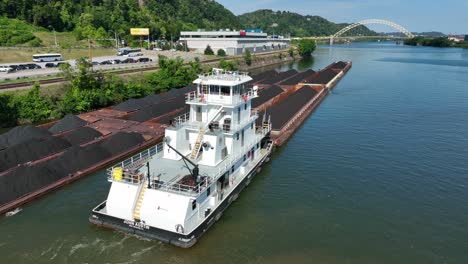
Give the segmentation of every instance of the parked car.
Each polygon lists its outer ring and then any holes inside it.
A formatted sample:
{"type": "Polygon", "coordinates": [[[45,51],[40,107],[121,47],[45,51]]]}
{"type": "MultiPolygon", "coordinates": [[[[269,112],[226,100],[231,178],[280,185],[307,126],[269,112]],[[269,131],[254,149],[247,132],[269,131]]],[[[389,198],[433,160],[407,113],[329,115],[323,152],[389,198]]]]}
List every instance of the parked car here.
{"type": "Polygon", "coordinates": [[[100,65],[100,63],[96,61],[92,61],[92,64],[93,66],[100,65]]]}
{"type": "Polygon", "coordinates": [[[153,61],[151,59],[144,57],[143,58],[139,58],[138,61],[139,62],[148,62],[153,61]]]}
{"type": "Polygon", "coordinates": [[[2,65],[4,66],[0,66],[0,72],[8,72],[6,73],[13,71],[13,68],[7,65],[2,65]]]}
{"type": "Polygon", "coordinates": [[[110,60],[110,63],[113,64],[120,64],[121,62],[121,60],[117,59],[113,59],[115,60],[110,60]]]}
{"type": "Polygon", "coordinates": [[[46,63],[45,66],[47,68],[52,68],[57,67],[59,66],[51,62],[48,63],[46,63]]]}
{"type": "Polygon", "coordinates": [[[17,65],[10,65],[9,67],[13,69],[10,71],[18,71],[19,70],[19,66],[17,65]]]}
{"type": "Polygon", "coordinates": [[[28,70],[29,69],[27,65],[21,64],[19,65],[18,66],[18,70],[28,70]]]}
{"type": "Polygon", "coordinates": [[[32,63],[24,65],[29,69],[41,69],[42,67],[40,65],[32,63]]]}
{"type": "Polygon", "coordinates": [[[134,63],[139,62],[137,60],[130,58],[128,58],[120,62],[123,63],[134,63]]]}
{"type": "Polygon", "coordinates": [[[170,49],[171,52],[176,52],[176,49],[170,49]]]}
{"type": "Polygon", "coordinates": [[[99,63],[102,65],[107,65],[112,64],[110,60],[106,60],[99,63]]]}
{"type": "Polygon", "coordinates": [[[164,49],[160,48],[156,48],[153,50],[158,51],[162,51],[164,49]]]}

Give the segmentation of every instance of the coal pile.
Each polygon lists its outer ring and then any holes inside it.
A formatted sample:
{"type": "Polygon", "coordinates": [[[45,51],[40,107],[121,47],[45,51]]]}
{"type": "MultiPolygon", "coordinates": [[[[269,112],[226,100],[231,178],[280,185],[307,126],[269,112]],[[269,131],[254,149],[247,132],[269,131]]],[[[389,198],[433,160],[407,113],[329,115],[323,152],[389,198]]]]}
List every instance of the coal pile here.
{"type": "Polygon", "coordinates": [[[103,149],[113,155],[119,154],[127,150],[135,147],[140,144],[144,142],[145,140],[141,134],[135,133],[119,132],[99,144],[103,149]]]}
{"type": "Polygon", "coordinates": [[[336,62],[332,67],[334,69],[336,69],[343,70],[347,65],[348,64],[342,61],[338,61],[340,62],[336,62]]]}
{"type": "Polygon", "coordinates": [[[147,107],[160,103],[163,101],[183,95],[187,93],[195,90],[195,85],[191,85],[181,88],[174,88],[165,93],[157,94],[152,94],[140,99],[130,99],[114,107],[113,109],[119,111],[130,112],[136,110],[140,110],[147,107]]]}
{"type": "Polygon", "coordinates": [[[268,84],[272,85],[281,81],[289,78],[297,74],[299,72],[296,70],[289,70],[287,71],[278,73],[277,75],[269,76],[260,81],[261,84],[268,84]]]}
{"type": "Polygon", "coordinates": [[[52,135],[47,130],[43,129],[33,126],[18,126],[5,133],[0,136],[0,150],[5,149],[9,147],[32,139],[36,139],[38,140],[46,138],[52,135]]]}
{"type": "Polygon", "coordinates": [[[94,144],[84,147],[75,146],[70,148],[64,153],[58,157],[49,161],[38,164],[34,166],[21,166],[0,177],[0,204],[4,204],[43,187],[53,183],[78,171],[86,169],[112,156],[113,155],[98,144],[94,144]]]}
{"type": "Polygon", "coordinates": [[[69,114],[59,121],[53,126],[49,128],[49,132],[56,134],[61,133],[81,127],[86,125],[88,123],[75,115],[69,114]]]}
{"type": "Polygon", "coordinates": [[[34,161],[62,151],[67,148],[71,147],[70,143],[63,139],[55,137],[50,137],[46,140],[42,140],[32,139],[15,145],[0,152],[0,171],[3,171],[13,167],[30,161],[34,161]]]}
{"type": "Polygon", "coordinates": [[[130,99],[123,102],[113,107],[113,110],[128,112],[142,108],[146,106],[146,103],[143,98],[139,98],[141,99],[130,99]]]}
{"type": "Polygon", "coordinates": [[[270,78],[275,76],[279,73],[274,70],[270,70],[265,72],[252,76],[252,80],[248,83],[256,83],[265,79],[266,78],[270,78]]]}
{"type": "Polygon", "coordinates": [[[64,135],[63,138],[67,141],[72,145],[79,145],[93,140],[102,136],[102,134],[96,130],[92,128],[88,127],[81,127],[64,135]]]}
{"type": "Polygon", "coordinates": [[[150,120],[154,118],[173,111],[177,109],[182,108],[186,105],[185,102],[185,95],[180,95],[175,98],[170,100],[161,102],[161,103],[149,106],[132,113],[128,116],[128,120],[143,122],[150,120]]]}
{"type": "Polygon", "coordinates": [[[0,205],[10,202],[40,188],[57,180],[57,175],[54,174],[47,168],[43,166],[36,166],[32,167],[26,166],[22,166],[17,168],[9,173],[0,177],[0,205]]]}
{"type": "Polygon", "coordinates": [[[92,144],[85,147],[75,146],[69,149],[63,154],[56,158],[50,161],[46,162],[46,167],[50,169],[58,177],[64,177],[77,171],[86,169],[106,159],[110,158],[112,154],[98,144],[92,144]]]}
{"type": "MultiPolygon", "coordinates": [[[[294,93],[285,99],[280,103],[271,107],[266,110],[267,116],[269,115],[271,116],[272,128],[275,130],[279,130],[305,105],[318,93],[313,89],[308,86],[305,86],[294,93]]],[[[261,112],[260,116],[264,114],[261,112]]]]}
{"type": "Polygon", "coordinates": [[[301,72],[294,76],[280,83],[280,85],[295,85],[299,83],[305,79],[311,76],[311,75],[316,72],[310,69],[303,72],[301,72]]]}
{"type": "Polygon", "coordinates": [[[157,123],[162,124],[169,125],[171,120],[173,120],[178,116],[182,115],[190,111],[190,108],[187,104],[182,111],[175,113],[166,115],[163,117],[158,119],[157,123]]]}
{"type": "Polygon", "coordinates": [[[318,74],[311,77],[303,81],[306,83],[311,84],[328,84],[337,74],[333,69],[329,68],[327,69],[322,71],[318,74]]]}
{"type": "Polygon", "coordinates": [[[252,102],[252,108],[256,108],[260,106],[265,103],[271,99],[284,92],[279,86],[270,86],[272,87],[263,90],[259,92],[259,97],[253,99],[252,102]]]}

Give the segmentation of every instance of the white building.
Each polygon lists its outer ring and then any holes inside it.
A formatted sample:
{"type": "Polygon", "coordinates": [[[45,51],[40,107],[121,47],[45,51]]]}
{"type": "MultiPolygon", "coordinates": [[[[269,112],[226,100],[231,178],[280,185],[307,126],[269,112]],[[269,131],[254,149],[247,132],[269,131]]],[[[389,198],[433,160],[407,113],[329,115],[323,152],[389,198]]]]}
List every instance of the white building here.
{"type": "Polygon", "coordinates": [[[283,50],[288,48],[291,42],[289,38],[277,37],[279,38],[270,38],[267,34],[259,30],[250,30],[232,31],[228,30],[224,31],[207,31],[200,30],[196,31],[181,31],[180,41],[186,41],[189,48],[194,49],[198,52],[203,53],[207,46],[210,45],[215,54],[216,54],[219,49],[223,49],[227,55],[238,55],[242,54],[247,50],[253,53],[267,52],[277,50],[283,50]]]}

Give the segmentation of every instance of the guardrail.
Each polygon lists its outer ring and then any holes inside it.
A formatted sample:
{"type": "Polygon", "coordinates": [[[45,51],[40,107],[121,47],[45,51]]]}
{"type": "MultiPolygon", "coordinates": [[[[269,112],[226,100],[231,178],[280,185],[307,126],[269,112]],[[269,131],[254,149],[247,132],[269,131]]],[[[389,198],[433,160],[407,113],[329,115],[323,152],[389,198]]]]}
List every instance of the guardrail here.
{"type": "Polygon", "coordinates": [[[107,169],[107,175],[111,177],[112,179],[114,167],[115,168],[120,167],[127,170],[132,169],[137,169],[133,167],[142,166],[146,163],[146,162],[154,156],[163,151],[163,143],[159,143],[159,144],[153,146],[127,159],[107,169]]]}
{"type": "Polygon", "coordinates": [[[150,184],[151,188],[154,189],[180,194],[188,196],[197,196],[201,193],[212,183],[212,179],[209,177],[205,177],[201,182],[194,186],[175,183],[167,182],[163,182],[156,180],[152,180],[150,184]]]}

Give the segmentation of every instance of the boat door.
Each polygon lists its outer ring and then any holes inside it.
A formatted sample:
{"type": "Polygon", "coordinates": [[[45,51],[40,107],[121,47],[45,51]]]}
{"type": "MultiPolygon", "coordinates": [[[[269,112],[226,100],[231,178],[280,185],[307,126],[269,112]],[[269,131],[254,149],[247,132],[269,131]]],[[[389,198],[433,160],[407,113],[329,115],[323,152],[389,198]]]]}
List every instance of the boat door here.
{"type": "Polygon", "coordinates": [[[202,115],[201,106],[197,106],[196,109],[196,121],[198,122],[202,122],[202,115]]]}

